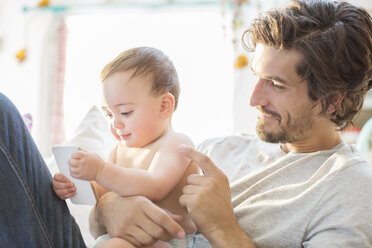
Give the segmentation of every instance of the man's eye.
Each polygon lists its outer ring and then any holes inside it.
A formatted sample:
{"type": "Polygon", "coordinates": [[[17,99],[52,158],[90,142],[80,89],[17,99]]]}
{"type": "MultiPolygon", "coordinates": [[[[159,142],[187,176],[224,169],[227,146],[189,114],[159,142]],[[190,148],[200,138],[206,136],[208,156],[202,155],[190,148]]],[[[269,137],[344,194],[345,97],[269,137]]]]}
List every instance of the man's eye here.
{"type": "Polygon", "coordinates": [[[130,111],[126,112],[122,112],[121,115],[125,116],[129,116],[133,111],[130,111]]]}
{"type": "Polygon", "coordinates": [[[271,84],[275,87],[279,89],[284,89],[285,87],[280,84],[273,81],[271,81],[271,84]]]}

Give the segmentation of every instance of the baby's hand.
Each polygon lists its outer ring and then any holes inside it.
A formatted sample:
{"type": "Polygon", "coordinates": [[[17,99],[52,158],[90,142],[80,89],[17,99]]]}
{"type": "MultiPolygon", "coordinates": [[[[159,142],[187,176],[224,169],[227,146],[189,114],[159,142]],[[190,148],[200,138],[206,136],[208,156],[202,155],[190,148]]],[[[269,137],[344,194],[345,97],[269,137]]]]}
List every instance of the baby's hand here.
{"type": "Polygon", "coordinates": [[[80,151],[76,152],[71,155],[71,159],[69,161],[70,169],[70,173],[72,177],[85,180],[96,180],[97,176],[99,172],[103,167],[105,163],[104,161],[98,154],[90,152],[83,150],[78,150],[80,151]]]}
{"type": "Polygon", "coordinates": [[[67,177],[60,173],[56,173],[53,178],[52,185],[52,187],[55,193],[60,199],[64,200],[68,198],[70,198],[76,194],[76,188],[75,186],[67,177]]]}

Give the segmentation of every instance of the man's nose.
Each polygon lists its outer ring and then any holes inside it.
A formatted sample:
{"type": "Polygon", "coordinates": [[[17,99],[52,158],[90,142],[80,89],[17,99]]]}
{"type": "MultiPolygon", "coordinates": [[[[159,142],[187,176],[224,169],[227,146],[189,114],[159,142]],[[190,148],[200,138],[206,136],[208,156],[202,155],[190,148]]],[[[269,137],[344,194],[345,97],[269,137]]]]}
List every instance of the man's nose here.
{"type": "Polygon", "coordinates": [[[255,83],[255,85],[251,94],[249,102],[250,106],[254,107],[257,106],[266,106],[268,103],[268,93],[266,89],[264,80],[260,79],[255,83]]]}

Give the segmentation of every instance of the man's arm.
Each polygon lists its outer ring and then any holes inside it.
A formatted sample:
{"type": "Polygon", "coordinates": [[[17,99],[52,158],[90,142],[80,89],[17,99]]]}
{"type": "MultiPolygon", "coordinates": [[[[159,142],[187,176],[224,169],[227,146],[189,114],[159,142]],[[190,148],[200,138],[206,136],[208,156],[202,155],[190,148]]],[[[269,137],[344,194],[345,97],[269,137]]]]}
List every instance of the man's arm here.
{"type": "Polygon", "coordinates": [[[176,237],[180,238],[184,237],[185,233],[181,226],[175,221],[182,222],[182,216],[169,214],[146,198],[141,196],[125,197],[121,197],[113,192],[109,192],[102,196],[96,206],[92,211],[90,215],[90,230],[93,236],[96,237],[106,232],[115,237],[122,237],[136,246],[148,245],[160,239],[166,241],[176,237]]]}
{"type": "Polygon", "coordinates": [[[245,247],[250,248],[254,248],[255,245],[247,234],[241,228],[235,217],[231,203],[230,185],[226,176],[222,171],[217,168],[208,156],[196,151],[192,148],[187,146],[180,146],[180,152],[197,163],[205,175],[190,175],[187,181],[188,185],[184,187],[183,194],[180,198],[181,205],[185,206],[196,224],[199,232],[203,234],[209,241],[214,248],[225,248],[223,247],[236,248],[245,247]]]}

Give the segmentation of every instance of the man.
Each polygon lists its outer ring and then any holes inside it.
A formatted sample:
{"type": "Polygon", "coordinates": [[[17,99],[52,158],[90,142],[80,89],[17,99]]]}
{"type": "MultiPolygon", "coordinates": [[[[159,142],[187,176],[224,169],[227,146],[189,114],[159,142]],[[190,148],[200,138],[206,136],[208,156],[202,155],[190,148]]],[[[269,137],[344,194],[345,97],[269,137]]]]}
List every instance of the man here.
{"type": "MultiPolygon", "coordinates": [[[[235,136],[210,140],[200,145],[198,152],[188,147],[181,147],[180,152],[197,162],[205,175],[190,175],[179,202],[187,208],[199,230],[213,247],[372,247],[372,211],[368,210],[372,203],[372,167],[359,155],[354,146],[349,146],[342,140],[340,131],[350,126],[355,115],[360,111],[365,96],[372,84],[372,19],[366,11],[344,2],[316,1],[292,1],[286,9],[269,11],[255,20],[244,35],[246,49],[255,52],[251,66],[258,79],[250,99],[250,105],[258,109],[257,137],[249,136],[235,136]]],[[[116,202],[132,205],[131,200],[119,198],[111,194],[99,204],[92,217],[107,227],[108,231],[118,236],[128,236],[137,245],[152,242],[153,237],[164,238],[179,231],[178,227],[143,198],[136,198],[137,208],[135,213],[121,216],[123,230],[111,224],[107,203],[116,202]]],[[[194,247],[208,247],[205,238],[199,237],[194,247]]]]}

